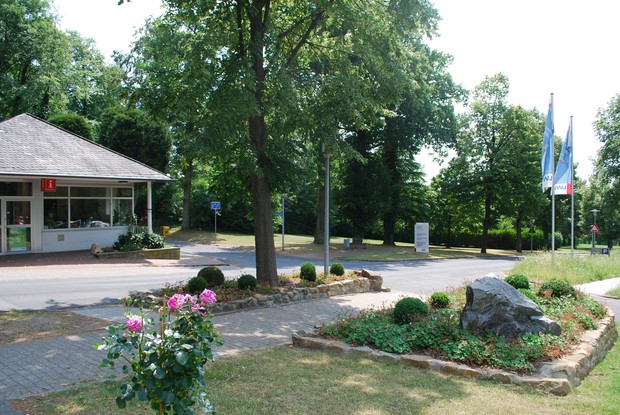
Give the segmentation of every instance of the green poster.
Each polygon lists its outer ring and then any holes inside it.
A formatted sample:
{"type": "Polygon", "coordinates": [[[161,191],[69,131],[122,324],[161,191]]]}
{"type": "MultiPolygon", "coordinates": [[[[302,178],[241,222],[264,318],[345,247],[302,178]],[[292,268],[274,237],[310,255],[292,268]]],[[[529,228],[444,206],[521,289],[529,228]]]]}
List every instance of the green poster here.
{"type": "Polygon", "coordinates": [[[28,240],[28,228],[14,228],[8,230],[8,247],[9,251],[24,251],[28,250],[29,241],[28,240]]]}

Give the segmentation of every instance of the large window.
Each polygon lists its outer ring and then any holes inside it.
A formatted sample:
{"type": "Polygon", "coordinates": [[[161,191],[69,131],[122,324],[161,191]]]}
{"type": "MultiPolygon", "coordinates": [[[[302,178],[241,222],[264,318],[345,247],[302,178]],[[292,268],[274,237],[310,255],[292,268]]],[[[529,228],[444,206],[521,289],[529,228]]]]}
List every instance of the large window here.
{"type": "Polygon", "coordinates": [[[55,192],[44,193],[44,223],[45,229],[67,228],[71,229],[82,228],[106,228],[112,226],[126,226],[132,224],[133,214],[133,188],[58,186],[55,192]]]}
{"type": "Polygon", "coordinates": [[[32,182],[0,182],[0,196],[32,196],[32,182]]]}

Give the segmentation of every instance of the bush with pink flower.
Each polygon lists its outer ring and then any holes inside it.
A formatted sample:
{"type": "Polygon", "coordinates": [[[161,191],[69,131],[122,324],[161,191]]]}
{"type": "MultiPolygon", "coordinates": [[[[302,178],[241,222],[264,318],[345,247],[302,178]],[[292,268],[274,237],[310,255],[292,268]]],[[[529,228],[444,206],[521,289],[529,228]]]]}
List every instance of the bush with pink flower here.
{"type": "MultiPolygon", "coordinates": [[[[141,306],[139,315],[128,315],[125,323],[108,327],[108,336],[103,339],[103,344],[94,345],[99,349],[108,351],[107,356],[103,361],[102,366],[115,367],[115,361],[120,359],[127,362],[122,368],[124,373],[131,376],[126,383],[121,386],[116,402],[120,408],[125,408],[126,402],[135,398],[150,402],[153,409],[159,414],[181,414],[185,415],[215,413],[214,408],[206,397],[204,364],[216,358],[214,348],[222,343],[210,320],[211,316],[206,309],[207,305],[216,302],[216,294],[206,288],[198,297],[189,295],[176,294],[169,298],[159,310],[159,317],[157,323],[141,306]]],[[[128,299],[126,305],[132,307],[136,305],[134,300],[128,299]]]]}

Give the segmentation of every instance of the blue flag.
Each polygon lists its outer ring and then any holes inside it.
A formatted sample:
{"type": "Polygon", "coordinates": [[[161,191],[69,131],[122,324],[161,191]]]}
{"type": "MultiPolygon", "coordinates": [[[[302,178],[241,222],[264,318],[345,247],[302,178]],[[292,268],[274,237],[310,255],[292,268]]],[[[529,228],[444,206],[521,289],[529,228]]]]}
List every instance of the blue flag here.
{"type": "Polygon", "coordinates": [[[542,158],[541,162],[542,172],[542,186],[543,192],[548,188],[553,187],[554,163],[554,143],[553,138],[554,134],[553,115],[553,94],[550,100],[542,143],[542,158]]]}
{"type": "Polygon", "coordinates": [[[555,180],[554,191],[556,195],[572,195],[573,179],[573,172],[572,159],[573,147],[572,126],[572,122],[570,122],[567,134],[561,150],[555,174],[555,180]]]}

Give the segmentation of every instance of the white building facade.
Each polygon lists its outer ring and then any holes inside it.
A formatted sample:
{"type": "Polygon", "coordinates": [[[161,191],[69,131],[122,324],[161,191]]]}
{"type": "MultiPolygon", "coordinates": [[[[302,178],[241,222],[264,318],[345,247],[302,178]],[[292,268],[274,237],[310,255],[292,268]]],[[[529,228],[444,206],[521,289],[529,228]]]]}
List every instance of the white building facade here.
{"type": "Polygon", "coordinates": [[[94,243],[101,246],[110,246],[135,223],[134,184],[146,182],[147,194],[147,211],[142,214],[147,217],[148,229],[152,231],[151,183],[156,182],[172,181],[167,175],[129,158],[30,115],[23,114],[0,123],[0,255],[28,253],[70,251],[88,249],[94,243]]]}

